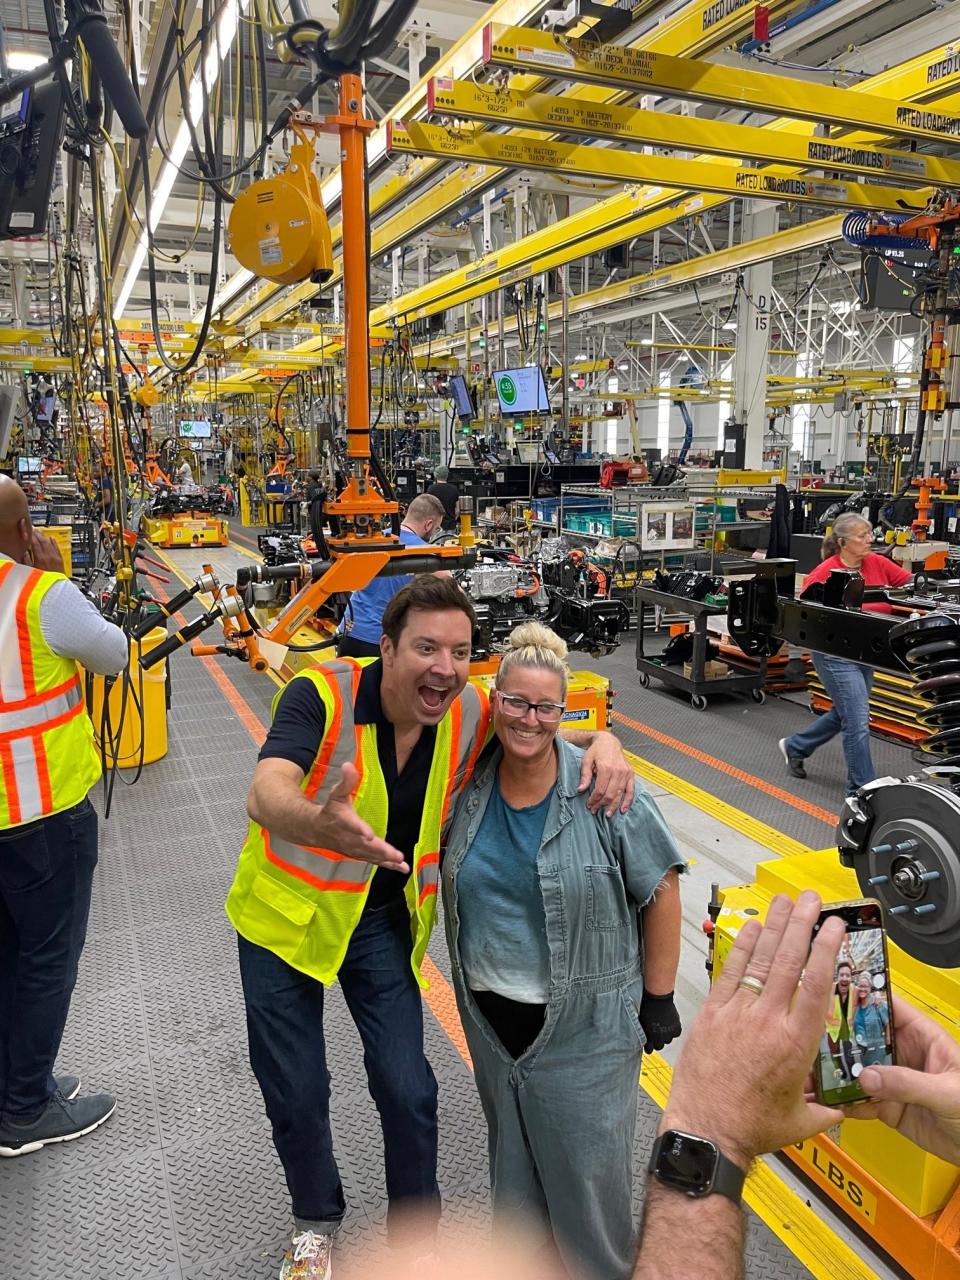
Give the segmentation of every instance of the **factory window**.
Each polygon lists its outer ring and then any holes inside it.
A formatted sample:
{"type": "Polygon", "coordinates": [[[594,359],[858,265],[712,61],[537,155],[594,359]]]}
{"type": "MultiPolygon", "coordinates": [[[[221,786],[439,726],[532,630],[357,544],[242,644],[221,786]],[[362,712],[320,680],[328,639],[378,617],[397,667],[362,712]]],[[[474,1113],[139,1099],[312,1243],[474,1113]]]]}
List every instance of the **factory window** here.
{"type": "MultiPolygon", "coordinates": [[[[792,412],[792,448],[800,453],[801,457],[809,457],[808,444],[808,433],[811,422],[811,412],[809,404],[796,404],[792,412]]],[[[808,377],[816,365],[817,357],[813,352],[798,356],[796,363],[796,377],[801,378],[808,377]]],[[[809,443],[812,448],[812,438],[809,443]]]]}
{"type": "MultiPolygon", "coordinates": [[[[723,449],[725,437],[724,425],[733,415],[732,401],[719,401],[718,408],[717,449],[723,449]]],[[[733,378],[733,360],[732,358],[721,367],[719,377],[722,382],[730,382],[733,378]]]]}
{"type": "MultiPolygon", "coordinates": [[[[658,398],[657,413],[657,446],[661,451],[665,459],[669,448],[669,437],[671,402],[668,396],[662,396],[658,398]]],[[[659,374],[659,386],[669,388],[671,384],[671,375],[669,371],[665,370],[659,374]]]]}
{"type": "Polygon", "coordinates": [[[894,339],[893,350],[893,368],[895,372],[909,372],[913,370],[916,342],[915,335],[906,335],[894,339]]]}

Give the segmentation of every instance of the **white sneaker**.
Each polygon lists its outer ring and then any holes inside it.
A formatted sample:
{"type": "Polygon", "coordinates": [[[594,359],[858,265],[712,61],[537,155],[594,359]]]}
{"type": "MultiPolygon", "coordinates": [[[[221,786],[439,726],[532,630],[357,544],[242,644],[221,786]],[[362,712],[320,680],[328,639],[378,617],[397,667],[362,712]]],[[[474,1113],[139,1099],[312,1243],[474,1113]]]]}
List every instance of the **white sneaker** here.
{"type": "Polygon", "coordinates": [[[286,1251],[281,1268],[279,1280],[332,1280],[332,1249],[334,1237],[330,1234],[322,1234],[308,1230],[293,1236],[290,1247],[286,1251]]]}

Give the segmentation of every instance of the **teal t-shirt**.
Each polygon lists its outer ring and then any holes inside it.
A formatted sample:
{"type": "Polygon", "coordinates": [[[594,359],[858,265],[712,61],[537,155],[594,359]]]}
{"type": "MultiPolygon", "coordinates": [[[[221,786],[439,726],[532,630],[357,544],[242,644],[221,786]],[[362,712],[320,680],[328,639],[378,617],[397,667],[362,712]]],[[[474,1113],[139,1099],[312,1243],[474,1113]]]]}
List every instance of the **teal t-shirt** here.
{"type": "Polygon", "coordinates": [[[460,956],[468,988],[492,992],[521,1003],[547,1004],[549,988],[549,957],[545,917],[537,860],[554,787],[538,805],[517,809],[504,802],[497,779],[475,839],[465,855],[457,877],[460,956]]]}

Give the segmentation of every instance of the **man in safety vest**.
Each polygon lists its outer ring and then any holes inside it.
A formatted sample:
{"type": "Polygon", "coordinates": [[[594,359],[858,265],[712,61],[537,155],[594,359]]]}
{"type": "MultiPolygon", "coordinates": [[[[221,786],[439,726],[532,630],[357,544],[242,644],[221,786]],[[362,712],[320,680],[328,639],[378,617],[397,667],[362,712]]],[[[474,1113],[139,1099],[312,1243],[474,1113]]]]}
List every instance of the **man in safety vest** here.
{"type": "MultiPolygon", "coordinates": [[[[421,998],[422,965],[435,914],[442,833],[455,798],[468,779],[491,730],[487,696],[468,681],[474,610],[453,579],[422,575],[397,594],[384,611],[380,659],[339,659],[299,673],[276,698],[271,730],[261,752],[247,800],[251,825],[225,909],[238,932],[251,1062],[263,1094],[291,1197],[296,1228],[280,1272],[281,1280],[325,1280],[331,1274],[331,1250],[346,1205],[333,1149],[329,1110],[330,1076],[322,1021],[325,986],[337,979],[362,1040],[368,1083],[383,1125],[389,1238],[428,1253],[440,1205],[437,1181],[437,1082],[424,1054],[421,998]],[[418,1210],[417,1228],[405,1226],[405,1210],[418,1210]]],[[[633,772],[611,734],[570,734],[587,748],[582,789],[596,776],[591,806],[614,808],[633,799],[633,772]]]]}
{"type": "MultiPolygon", "coordinates": [[[[841,1073],[842,1081],[847,1082],[853,1079],[853,1036],[852,1031],[856,1002],[856,993],[852,986],[852,965],[842,959],[837,967],[834,991],[826,1017],[826,1031],[825,1038],[828,1057],[824,1059],[824,1072],[827,1059],[833,1063],[833,1068],[841,1073]]],[[[823,1082],[824,1088],[837,1088],[837,1080],[824,1078],[823,1082]]]]}
{"type": "Polygon", "coordinates": [[[112,1115],[116,1100],[106,1093],[81,1097],[78,1076],[52,1074],[66,1019],[85,936],[97,850],[97,815],[86,795],[102,773],[77,663],[100,674],[116,674],[127,664],[127,640],[120,629],[108,623],[65,574],[57,543],[32,528],[26,496],[12,479],[0,475],[0,1156],[19,1156],[90,1132],[112,1115]]]}

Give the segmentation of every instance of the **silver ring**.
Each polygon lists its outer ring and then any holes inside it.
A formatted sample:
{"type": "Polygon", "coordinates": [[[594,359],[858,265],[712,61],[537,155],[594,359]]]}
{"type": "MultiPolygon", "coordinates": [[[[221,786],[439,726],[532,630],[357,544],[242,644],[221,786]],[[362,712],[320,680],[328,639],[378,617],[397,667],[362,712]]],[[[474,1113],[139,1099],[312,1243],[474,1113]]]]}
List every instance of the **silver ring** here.
{"type": "Polygon", "coordinates": [[[765,985],[762,980],[751,976],[744,976],[739,980],[738,987],[747,990],[756,995],[762,994],[765,985]]]}

